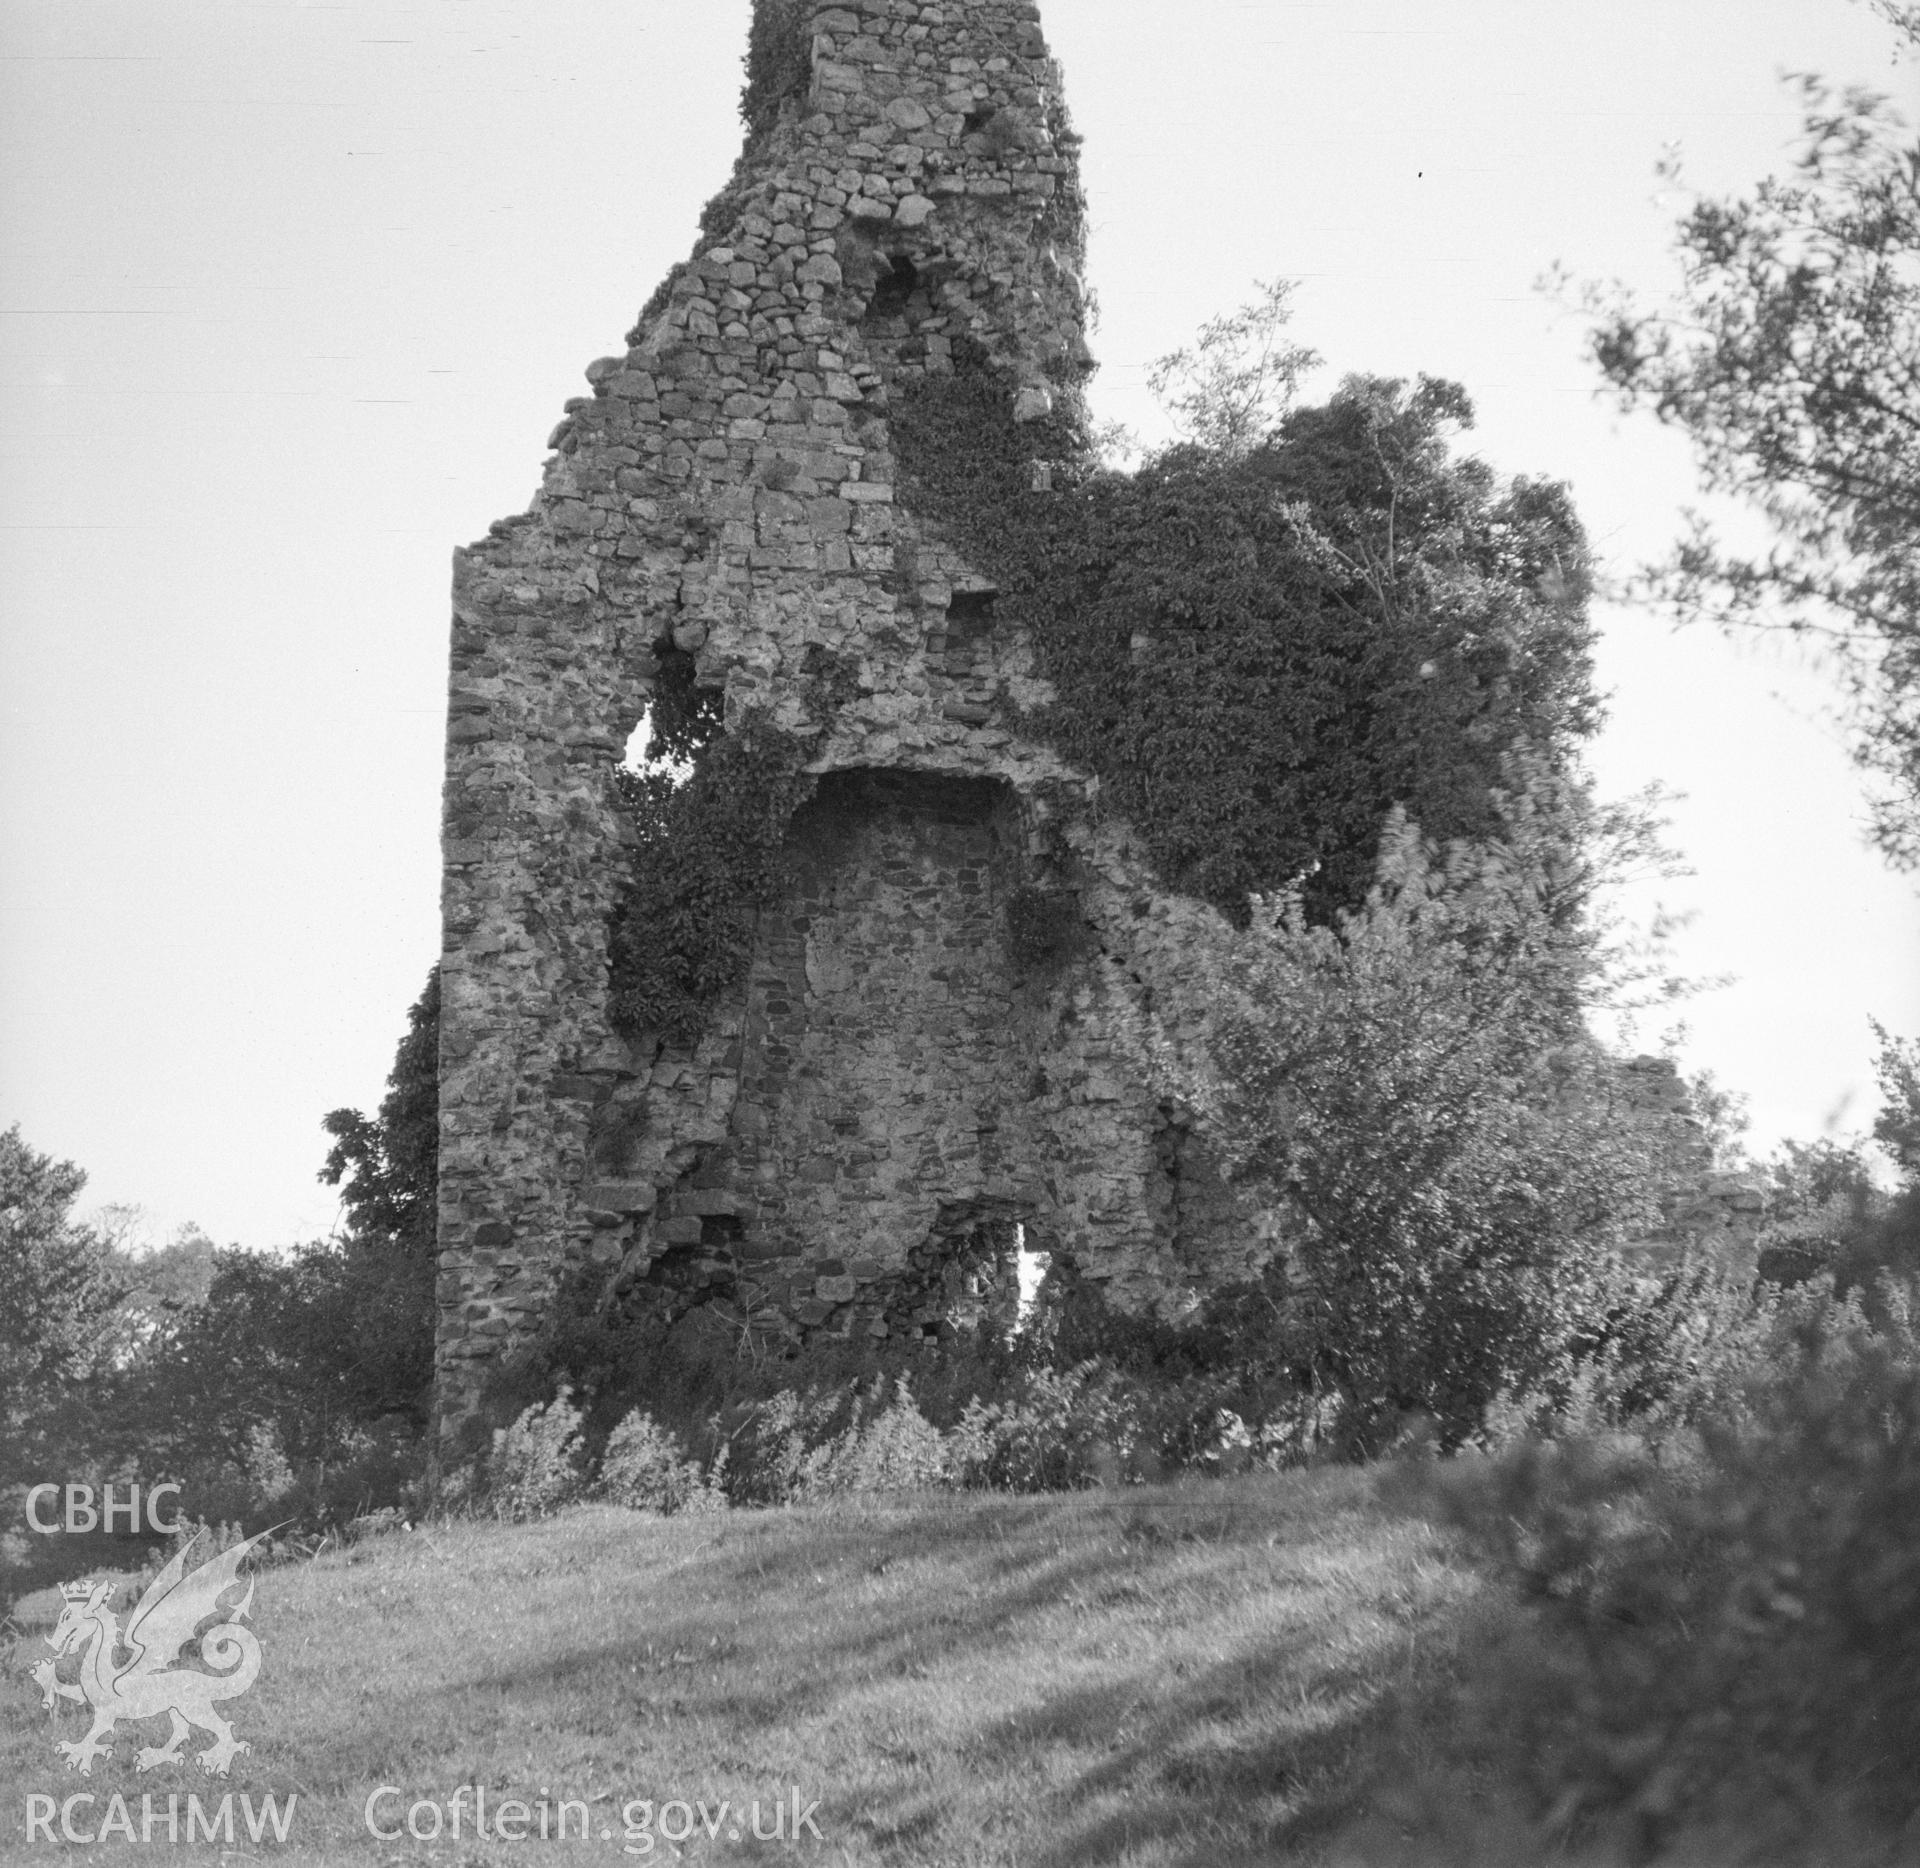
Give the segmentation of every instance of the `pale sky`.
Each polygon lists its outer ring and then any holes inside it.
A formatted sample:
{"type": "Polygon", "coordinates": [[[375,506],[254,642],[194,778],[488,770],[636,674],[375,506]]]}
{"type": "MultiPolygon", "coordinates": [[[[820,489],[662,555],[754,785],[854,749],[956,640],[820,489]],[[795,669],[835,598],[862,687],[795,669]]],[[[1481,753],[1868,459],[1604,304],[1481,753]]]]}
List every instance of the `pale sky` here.
{"type": "MultiPolygon", "coordinates": [[[[730,171],[747,0],[0,0],[0,1124],[90,1171],[88,1201],[144,1204],[160,1231],[194,1219],[223,1242],[279,1247],[329,1228],[335,1200],[316,1184],[327,1109],[377,1103],[406,1012],[437,952],[437,833],[450,551],[529,502],[559,410],[693,239],[698,208],[730,171]]],[[[1684,444],[1595,400],[1576,321],[1532,289],[1550,262],[1664,291],[1678,197],[1658,197],[1654,162],[1677,141],[1694,184],[1731,190],[1783,166],[1797,117],[1777,75],[1809,68],[1920,100],[1884,26],[1849,0],[1178,0],[1046,0],[1044,22],[1067,76],[1092,204],[1097,410],[1160,435],[1143,369],[1269,277],[1298,279],[1296,336],[1326,354],[1322,394],[1347,370],[1456,377],[1480,409],[1470,445],[1502,470],[1568,479],[1600,554],[1620,569],[1661,549],[1694,490],[1684,444]]],[[[1758,1142],[1864,1125],[1873,1107],[1868,1017],[1920,1034],[1920,895],[1862,847],[1860,799],[1815,675],[1777,658],[1608,609],[1599,664],[1613,716],[1592,763],[1610,794],[1660,779],[1687,793],[1674,833],[1698,873],[1663,894],[1695,914],[1679,963],[1738,983],[1691,1003],[1683,1061],[1751,1094],[1758,1142]]]]}

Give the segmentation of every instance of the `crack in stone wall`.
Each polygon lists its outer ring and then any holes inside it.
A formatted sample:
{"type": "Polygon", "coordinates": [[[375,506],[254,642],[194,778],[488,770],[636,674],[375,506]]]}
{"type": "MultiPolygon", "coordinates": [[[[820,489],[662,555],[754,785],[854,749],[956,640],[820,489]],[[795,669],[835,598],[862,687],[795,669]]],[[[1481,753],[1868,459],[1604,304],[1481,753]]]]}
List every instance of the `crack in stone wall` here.
{"type": "Polygon", "coordinates": [[[887,411],[904,381],[950,370],[957,341],[977,342],[1017,385],[1016,415],[1038,418],[1086,372],[1080,190],[1058,74],[1026,0],[861,0],[814,9],[808,81],[752,139],[692,258],[675,269],[621,352],[587,367],[588,393],[567,403],[534,504],[456,558],[444,845],[439,1390],[443,1432],[482,1418],[490,1373],[538,1324],[563,1272],[584,1262],[782,1340],[930,1327],[952,1294],[941,1262],[1023,1223],[1125,1307],[1181,1307],[1271,1250],[1271,1224],[1221,1181],[1114,1045],[1119,1007],[1176,1001],[1183,927],[1212,910],[1156,893],[1124,826],[1099,817],[1093,783],[1019,728],[1019,713],[1050,698],[1024,635],[996,617],[990,580],[896,502],[887,411]],[[787,839],[788,897],[760,918],[750,971],[694,1046],[622,1038],[609,1024],[609,925],[632,859],[611,777],[670,644],[723,699],[730,726],[756,714],[807,743],[821,789],[787,839]],[[1071,902],[1086,938],[1054,964],[1023,962],[1009,947],[1007,904],[1023,888],[1071,902]]]}

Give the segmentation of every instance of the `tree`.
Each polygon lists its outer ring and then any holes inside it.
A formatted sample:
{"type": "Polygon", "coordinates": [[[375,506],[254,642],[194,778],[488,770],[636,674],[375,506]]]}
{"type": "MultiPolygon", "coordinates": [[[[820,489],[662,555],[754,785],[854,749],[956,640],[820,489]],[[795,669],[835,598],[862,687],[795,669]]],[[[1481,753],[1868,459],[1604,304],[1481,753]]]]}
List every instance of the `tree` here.
{"type": "Polygon", "coordinates": [[[1293,401],[1300,380],[1322,361],[1315,351],[1283,341],[1281,332],[1292,315],[1293,282],[1256,282],[1261,296],[1235,312],[1212,319],[1202,327],[1193,345],[1162,356],[1148,369],[1148,386],[1192,444],[1228,456],[1243,454],[1277,428],[1293,401]]]}
{"type": "MultiPolygon", "coordinates": [[[[1697,200],[1677,229],[1683,276],[1677,305],[1648,311],[1620,289],[1587,288],[1592,356],[1623,409],[1646,409],[1690,437],[1708,490],[1741,497],[1764,517],[1774,537],[1764,556],[1728,549],[1698,515],[1668,561],[1643,573],[1644,587],[1681,617],[1793,632],[1824,644],[1845,682],[1858,762],[1884,782],[1874,803],[1873,840],[1898,865],[1920,864],[1920,143],[1881,97],[1799,76],[1805,122],[1792,178],[1764,180],[1746,197],[1697,200]]],[[[1888,3],[1877,7],[1909,45],[1920,45],[1920,8],[1888,3]]]]}
{"type": "Polygon", "coordinates": [[[319,1178],[341,1188],[346,1224],[336,1269],[339,1291],[325,1307],[342,1335],[338,1347],[354,1374],[355,1405],[365,1419],[400,1411],[425,1424],[432,1378],[437,1247],[438,1056],[440,983],[436,966],[411,1011],[376,1119],[347,1108],[330,1112],[323,1125],[335,1140],[319,1178]]]}
{"type": "Polygon", "coordinates": [[[0,1133],[0,1611],[13,1594],[52,1577],[57,1539],[24,1535],[24,1493],[29,1485],[89,1477],[101,1420],[103,1380],[109,1379],[121,1334],[115,1313],[124,1293],[107,1246],[89,1229],[74,1222],[71,1210],[87,1179],[81,1168],[31,1149],[16,1125],[0,1133]]]}
{"type": "Polygon", "coordinates": [[[1870,1310],[1877,1310],[1879,1282],[1885,1273],[1908,1279],[1920,1273],[1920,1045],[1895,1038],[1876,1023],[1873,1027],[1879,1042],[1878,1074],[1882,1103],[1870,1130],[1899,1175],[1901,1186],[1890,1193],[1863,1140],[1787,1142],[1763,1165],[1768,1185],[1768,1219],[1760,1260],[1761,1276],[1782,1284],[1797,1283],[1822,1272],[1831,1274],[1840,1295],[1859,1290],[1870,1310]]]}
{"type": "Polygon", "coordinates": [[[1302,1222],[1285,1319],[1304,1378],[1342,1396],[1355,1445],[1371,1449],[1404,1409],[1432,1414],[1449,1444],[1473,1431],[1494,1395],[1541,1380],[1595,1327],[1611,1294],[1606,1253],[1649,1217],[1657,1164],[1651,1135],[1626,1115],[1611,1065],[1582,1029],[1581,1013],[1603,966],[1570,852],[1579,850],[1580,794],[1537,777],[1538,790],[1503,797],[1504,835],[1439,850],[1402,816],[1388,826],[1374,888],[1361,908],[1315,924],[1297,888],[1257,901],[1251,927],[1194,956],[1214,1009],[1209,1031],[1183,1051],[1164,1033],[1137,1028],[1132,1036],[1166,1085],[1188,1102],[1231,1171],[1268,1187],[1302,1222]]]}
{"type": "Polygon", "coordinates": [[[16,1441],[25,1416],[54,1404],[62,1388],[93,1370],[109,1343],[112,1315],[123,1294],[101,1241],[71,1219],[71,1211],[87,1177],[74,1163],[54,1160],[25,1144],[17,1124],[0,1134],[0,1436],[16,1441]]]}
{"type": "Polygon", "coordinates": [[[190,1240],[175,1245],[207,1277],[192,1301],[155,1304],[138,1358],[121,1380],[120,1419],[138,1422],[144,1459],[165,1465],[188,1485],[187,1497],[221,1497],[237,1512],[295,1509],[321,1517],[393,1501],[410,1474],[430,1405],[435,1319],[439,989],[437,969],[411,1010],[377,1115],[337,1109],[323,1120],[334,1141],[319,1178],[342,1189],[342,1236],[277,1256],[229,1250],[201,1259],[190,1240]]]}
{"type": "Polygon", "coordinates": [[[431,1258],[434,1249],[437,1195],[439,972],[435,966],[408,1017],[408,1027],[395,1053],[386,1095],[374,1120],[353,1109],[337,1109],[324,1118],[323,1127],[336,1139],[319,1177],[324,1184],[341,1187],[349,1237],[411,1259],[431,1258]]]}
{"type": "Polygon", "coordinates": [[[1873,1125],[1873,1135],[1892,1159],[1908,1185],[1920,1187],[1920,1041],[1900,1040],[1875,1023],[1873,1027],[1879,1044],[1877,1074],[1883,1102],[1873,1125]]]}
{"type": "MultiPolygon", "coordinates": [[[[119,1355],[123,1360],[137,1354],[140,1345],[151,1340],[169,1314],[204,1302],[217,1269],[219,1247],[202,1229],[190,1222],[178,1227],[167,1245],[139,1252],[123,1244],[111,1249],[112,1262],[126,1292],[118,1314],[120,1334],[119,1355]]],[[[118,1221],[129,1209],[106,1209],[118,1221]]]]}

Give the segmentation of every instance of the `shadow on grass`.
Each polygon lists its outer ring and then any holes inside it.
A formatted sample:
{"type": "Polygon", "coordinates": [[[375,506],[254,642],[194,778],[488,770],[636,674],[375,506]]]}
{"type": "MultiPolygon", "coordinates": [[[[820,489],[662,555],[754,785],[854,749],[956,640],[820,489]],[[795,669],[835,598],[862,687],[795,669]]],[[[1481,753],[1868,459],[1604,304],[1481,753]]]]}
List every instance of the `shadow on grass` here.
{"type": "Polygon", "coordinates": [[[1312,1854],[1362,1806],[1376,1756],[1421,1683],[1415,1643],[1448,1625],[1460,1587],[1417,1527],[1396,1526],[1347,1483],[1321,1487],[1323,1510],[1303,1510],[1299,1485],[1147,1498],[1107,1494],[823,1512],[739,1513],[700,1523],[634,1520],[631,1589],[619,1519],[584,1523],[565,1550],[559,1525],[504,1532],[471,1552],[497,1611],[525,1616],[527,1641],[495,1663],[460,1655],[456,1665],[309,1734],[323,1753],[408,1756],[421,1771],[471,1756],[497,1737],[539,1734],[556,1772],[579,1758],[652,1784],[727,1786],[745,1778],[813,1784],[826,1793],[822,1817],[887,1859],[1007,1858],[1059,1868],[1119,1858],[1194,1865],[1312,1854]],[[572,1578],[599,1580],[590,1602],[574,1596],[572,1578]],[[517,1604],[499,1578],[528,1584],[517,1604]]]}

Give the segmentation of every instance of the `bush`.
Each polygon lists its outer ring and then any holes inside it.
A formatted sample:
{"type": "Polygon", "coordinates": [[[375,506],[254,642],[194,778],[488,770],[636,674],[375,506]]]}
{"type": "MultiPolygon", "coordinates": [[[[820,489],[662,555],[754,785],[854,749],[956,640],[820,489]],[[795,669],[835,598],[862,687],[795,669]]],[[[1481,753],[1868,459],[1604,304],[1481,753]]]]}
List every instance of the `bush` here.
{"type": "Polygon", "coordinates": [[[641,1409],[623,1418],[610,1437],[601,1459],[595,1494],[609,1503],[666,1515],[726,1508],[726,1497],[716,1478],[711,1479],[686,1455],[678,1440],[641,1409]]]}
{"type": "Polygon", "coordinates": [[[1122,1030],[1168,1093],[1186,1103],[1228,1167],[1271,1192],[1299,1221],[1292,1276],[1275,1322],[1303,1388],[1340,1395],[1349,1450],[1362,1456],[1388,1444],[1410,1411],[1431,1415],[1449,1447],[1474,1434],[1495,1395],[1543,1382],[1606,1320],[1608,1252],[1652,1217],[1656,1167],[1651,1135],[1631,1117],[1611,1065],[1580,1027],[1579,1013],[1606,965],[1584,913],[1597,880],[1578,852],[1588,804],[1537,770],[1500,803],[1507,833],[1500,841],[1435,848],[1403,817],[1388,826],[1375,886],[1362,909],[1316,926],[1297,888],[1255,903],[1250,928],[1196,946],[1192,965],[1211,1002],[1210,1027],[1193,1043],[1143,1019],[1122,1030]]]}
{"type": "Polygon", "coordinates": [[[739,1502],[778,1504],[940,1487],[1041,1491],[1095,1486],[1160,1474],[1161,1464],[1146,1426],[1143,1384],[1097,1360],[1062,1370],[1042,1364],[1013,1372],[1003,1381],[954,1405],[944,1427],[927,1417],[906,1376],[872,1382],[863,1390],[785,1390],[751,1408],[726,1442],[734,1455],[730,1489],[739,1502]]]}
{"type": "Polygon", "coordinates": [[[943,1486],[949,1482],[952,1464],[946,1438],[921,1414],[905,1377],[895,1382],[891,1399],[876,1408],[881,1390],[876,1390],[864,1409],[856,1405],[854,1419],[842,1433],[814,1451],[803,1464],[797,1493],[804,1498],[868,1495],[943,1486]]]}
{"type": "Polygon", "coordinates": [[[1537,1805],[1616,1828],[1646,1857],[1683,1829],[1730,1825],[1779,1838],[1781,1859],[1831,1833],[1893,1835],[1920,1813],[1920,1411],[1920,1336],[1914,1329],[1915,1290],[1884,1286],[1881,1327],[1824,1287],[1769,1304],[1756,1318],[1751,1378],[1705,1411],[1695,1432],[1654,1443],[1614,1435],[1523,1440],[1498,1458],[1431,1470],[1418,1484],[1531,1605],[1530,1627],[1474,1683],[1484,1714],[1520,1735],[1537,1805]]]}
{"type": "Polygon", "coordinates": [[[530,1406],[508,1427],[495,1431],[485,1477],[496,1516],[518,1522],[546,1516],[581,1496],[584,1489],[582,1416],[564,1387],[551,1402],[530,1406]]]}
{"type": "Polygon", "coordinates": [[[1488,1407],[1473,1441],[1483,1449],[1497,1450],[1527,1436],[1556,1437],[1627,1430],[1657,1436],[1690,1424],[1727,1395],[1764,1355],[1764,1342],[1777,1326],[1779,1296],[1756,1300],[1748,1285],[1711,1259],[1696,1259],[1652,1276],[1611,1257],[1585,1269],[1576,1303],[1586,1320],[1561,1346],[1559,1353],[1517,1390],[1501,1392],[1488,1407]]]}
{"type": "Polygon", "coordinates": [[[1114,1484],[1138,1474],[1136,1463],[1144,1442],[1137,1386],[1100,1362],[1085,1362],[1064,1371],[1044,1366],[1029,1372],[1004,1400],[975,1405],[957,1428],[964,1475],[972,1483],[1016,1491],[1053,1491],[1114,1484]]]}

